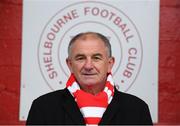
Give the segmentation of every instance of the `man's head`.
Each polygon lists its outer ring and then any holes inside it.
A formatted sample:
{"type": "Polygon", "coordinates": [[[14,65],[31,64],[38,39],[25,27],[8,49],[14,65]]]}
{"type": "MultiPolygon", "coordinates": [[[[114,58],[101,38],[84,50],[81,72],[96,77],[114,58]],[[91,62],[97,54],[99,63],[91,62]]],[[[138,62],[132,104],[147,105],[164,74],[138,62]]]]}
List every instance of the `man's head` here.
{"type": "Polygon", "coordinates": [[[68,57],[70,55],[71,51],[72,44],[78,39],[83,39],[83,36],[85,39],[86,36],[91,35],[100,39],[103,41],[108,50],[107,49],[108,53],[108,56],[111,57],[112,57],[112,54],[111,45],[108,39],[108,38],[103,35],[99,33],[91,32],[87,32],[85,33],[81,33],[73,37],[70,42],[68,48],[68,57]]]}
{"type": "Polygon", "coordinates": [[[100,90],[102,90],[103,89],[106,82],[107,74],[111,72],[114,63],[114,59],[111,55],[111,46],[108,39],[104,36],[98,33],[91,32],[87,32],[85,33],[81,33],[75,36],[70,42],[68,49],[68,57],[66,61],[71,73],[73,73],[81,88],[83,89],[89,87],[96,88],[100,90]]]}

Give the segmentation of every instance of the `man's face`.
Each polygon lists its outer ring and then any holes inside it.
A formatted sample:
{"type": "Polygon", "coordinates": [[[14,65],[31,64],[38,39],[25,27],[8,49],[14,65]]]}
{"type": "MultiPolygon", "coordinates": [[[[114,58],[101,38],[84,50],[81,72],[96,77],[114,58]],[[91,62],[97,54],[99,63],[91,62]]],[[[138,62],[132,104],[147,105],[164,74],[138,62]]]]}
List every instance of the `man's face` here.
{"type": "Polygon", "coordinates": [[[72,44],[71,51],[69,58],[67,60],[67,64],[71,72],[72,73],[73,73],[80,86],[88,86],[99,85],[104,86],[105,82],[106,84],[107,73],[111,72],[112,67],[114,63],[114,59],[113,57],[109,57],[108,54],[107,48],[102,41],[102,40],[96,37],[91,36],[87,36],[86,39],[79,39],[77,40],[72,44]]]}

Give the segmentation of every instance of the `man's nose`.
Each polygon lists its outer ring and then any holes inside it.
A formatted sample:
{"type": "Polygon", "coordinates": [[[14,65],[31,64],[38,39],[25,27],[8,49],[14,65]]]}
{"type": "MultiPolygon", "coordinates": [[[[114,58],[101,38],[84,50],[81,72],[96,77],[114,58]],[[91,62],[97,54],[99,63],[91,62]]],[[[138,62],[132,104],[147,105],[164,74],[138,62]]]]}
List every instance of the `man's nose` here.
{"type": "Polygon", "coordinates": [[[86,61],[84,65],[84,67],[86,70],[90,70],[93,69],[93,63],[91,59],[86,59],[86,61]]]}

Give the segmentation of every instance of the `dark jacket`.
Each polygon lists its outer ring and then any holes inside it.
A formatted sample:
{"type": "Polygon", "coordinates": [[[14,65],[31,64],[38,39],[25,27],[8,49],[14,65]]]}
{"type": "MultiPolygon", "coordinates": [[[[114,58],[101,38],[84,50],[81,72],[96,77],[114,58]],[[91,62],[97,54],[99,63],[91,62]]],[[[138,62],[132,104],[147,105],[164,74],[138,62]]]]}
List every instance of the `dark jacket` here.
{"type": "MultiPolygon", "coordinates": [[[[41,96],[35,100],[34,100],[30,110],[26,124],[28,125],[33,124],[69,124],[67,125],[74,124],[85,124],[83,117],[73,97],[67,89],[62,89],[64,90],[60,90],[41,96]]],[[[106,124],[152,124],[152,122],[150,114],[148,107],[146,103],[140,99],[134,96],[124,93],[115,90],[115,93],[113,99],[107,108],[99,124],[101,125],[106,124]]]]}

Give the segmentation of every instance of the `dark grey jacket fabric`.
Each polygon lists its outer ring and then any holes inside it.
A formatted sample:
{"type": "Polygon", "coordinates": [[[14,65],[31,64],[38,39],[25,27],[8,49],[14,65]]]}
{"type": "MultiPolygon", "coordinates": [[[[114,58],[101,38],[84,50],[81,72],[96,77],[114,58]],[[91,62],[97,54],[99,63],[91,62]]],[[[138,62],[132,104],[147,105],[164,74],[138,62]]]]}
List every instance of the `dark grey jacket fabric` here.
{"type": "MultiPolygon", "coordinates": [[[[81,125],[85,125],[85,123],[82,115],[73,97],[68,90],[69,89],[65,89],[52,92],[45,95],[41,96],[35,100],[34,100],[30,110],[29,113],[26,123],[26,125],[38,124],[45,125],[45,124],[50,125],[60,124],[65,125],[74,125],[76,124],[81,125]]],[[[104,124],[113,125],[127,124],[130,125],[134,124],[138,125],[141,124],[146,125],[144,124],[152,125],[152,121],[148,106],[147,105],[144,101],[140,99],[135,96],[121,92],[115,90],[115,93],[113,98],[111,102],[107,108],[99,124],[100,125],[106,125],[104,124]]]]}

